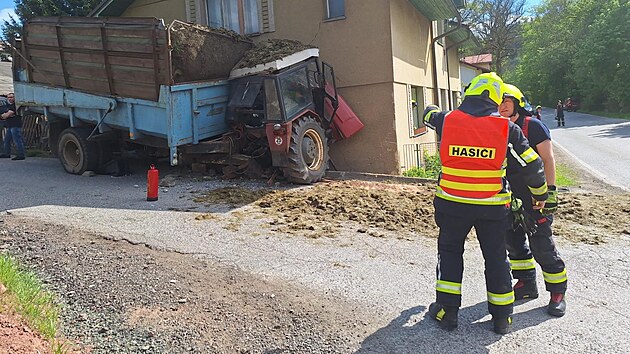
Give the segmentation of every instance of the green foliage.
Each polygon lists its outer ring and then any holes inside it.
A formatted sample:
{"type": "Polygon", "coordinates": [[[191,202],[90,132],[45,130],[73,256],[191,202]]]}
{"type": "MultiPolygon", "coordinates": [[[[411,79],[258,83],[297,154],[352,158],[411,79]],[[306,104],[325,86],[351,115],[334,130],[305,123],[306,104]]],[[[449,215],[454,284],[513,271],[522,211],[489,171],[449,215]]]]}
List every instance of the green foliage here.
{"type": "Polygon", "coordinates": [[[16,19],[12,17],[1,25],[2,36],[4,40],[10,41],[19,36],[21,32],[23,23],[31,18],[39,16],[85,16],[102,1],[100,0],[15,0],[15,11],[18,18],[16,19]]]}
{"type": "Polygon", "coordinates": [[[57,326],[59,314],[59,307],[55,303],[54,298],[52,294],[42,290],[41,282],[37,278],[34,273],[25,270],[11,257],[4,253],[0,255],[0,282],[6,286],[9,294],[14,296],[16,300],[16,306],[15,310],[22,316],[40,333],[49,340],[54,341],[57,330],[57,326]]]}
{"type": "Polygon", "coordinates": [[[602,110],[610,112],[630,112],[630,63],[627,59],[630,54],[630,9],[626,0],[545,0],[538,9],[533,20],[523,26],[523,45],[516,71],[510,75],[511,80],[529,96],[532,103],[554,106],[558,99],[577,97],[581,99],[582,108],[588,110],[602,110]]]}
{"type": "Polygon", "coordinates": [[[420,167],[414,167],[402,173],[407,177],[418,177],[423,178],[438,179],[441,169],[441,163],[440,159],[439,154],[430,154],[425,150],[423,155],[424,161],[424,166],[420,167]]]}

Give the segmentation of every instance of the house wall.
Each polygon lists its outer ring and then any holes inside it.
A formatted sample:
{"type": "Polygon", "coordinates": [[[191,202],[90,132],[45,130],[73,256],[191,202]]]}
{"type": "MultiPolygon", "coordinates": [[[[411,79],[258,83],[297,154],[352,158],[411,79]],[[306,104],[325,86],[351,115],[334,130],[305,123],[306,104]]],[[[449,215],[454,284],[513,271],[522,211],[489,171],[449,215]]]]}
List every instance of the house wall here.
{"type": "Polygon", "coordinates": [[[365,124],[365,128],[350,139],[336,143],[331,150],[331,157],[336,167],[345,170],[384,173],[398,173],[398,156],[394,106],[393,83],[392,42],[390,29],[389,2],[380,0],[349,0],[345,1],[346,19],[324,21],[324,2],[317,0],[274,0],[275,32],[264,34],[254,39],[283,38],[295,39],[319,47],[321,59],[334,67],[337,85],[340,92],[365,124]]]}
{"type": "MultiPolygon", "coordinates": [[[[345,170],[381,173],[400,173],[404,162],[401,157],[405,145],[435,142],[435,133],[429,130],[421,136],[411,137],[411,130],[409,86],[423,87],[424,104],[437,103],[444,108],[449,108],[441,101],[453,99],[452,91],[459,91],[461,87],[458,59],[456,49],[449,51],[450,78],[446,70],[446,60],[443,46],[437,45],[435,51],[436,55],[439,99],[435,103],[433,92],[433,67],[431,51],[432,24],[407,0],[345,0],[346,17],[342,19],[324,20],[324,0],[273,0],[273,7],[275,31],[262,34],[253,38],[256,42],[271,38],[293,39],[319,47],[322,60],[334,66],[338,90],[346,99],[365,125],[364,129],[350,139],[336,143],[331,150],[331,157],[336,167],[345,170]]],[[[203,22],[202,0],[168,0],[157,2],[153,0],[136,0],[123,16],[153,16],[165,18],[167,23],[176,18],[184,21],[188,18],[203,22]]]]}
{"type": "Polygon", "coordinates": [[[124,17],[152,17],[163,18],[167,26],[172,20],[177,19],[183,21],[187,20],[185,2],[184,0],[165,0],[161,1],[149,0],[135,0],[122,15],[124,17]]]}
{"type": "Polygon", "coordinates": [[[464,64],[463,63],[460,67],[461,77],[461,90],[472,81],[473,78],[480,74],[481,74],[481,70],[479,70],[464,64]]]}

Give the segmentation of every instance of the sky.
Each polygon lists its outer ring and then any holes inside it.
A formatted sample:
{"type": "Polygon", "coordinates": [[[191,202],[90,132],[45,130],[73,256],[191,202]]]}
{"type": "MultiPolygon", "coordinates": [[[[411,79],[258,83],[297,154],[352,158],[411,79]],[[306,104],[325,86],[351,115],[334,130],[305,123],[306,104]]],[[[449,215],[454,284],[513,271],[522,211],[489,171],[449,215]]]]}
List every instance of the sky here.
{"type": "Polygon", "coordinates": [[[13,0],[0,0],[0,24],[4,23],[4,21],[8,19],[10,15],[13,15],[13,17],[17,17],[15,15],[14,8],[15,4],[13,0]]]}
{"type": "MultiPolygon", "coordinates": [[[[15,17],[14,7],[15,5],[14,0],[0,0],[0,24],[4,23],[4,20],[8,19],[11,14],[15,17]]],[[[526,4],[530,7],[534,6],[539,5],[542,0],[526,0],[526,4]]]]}

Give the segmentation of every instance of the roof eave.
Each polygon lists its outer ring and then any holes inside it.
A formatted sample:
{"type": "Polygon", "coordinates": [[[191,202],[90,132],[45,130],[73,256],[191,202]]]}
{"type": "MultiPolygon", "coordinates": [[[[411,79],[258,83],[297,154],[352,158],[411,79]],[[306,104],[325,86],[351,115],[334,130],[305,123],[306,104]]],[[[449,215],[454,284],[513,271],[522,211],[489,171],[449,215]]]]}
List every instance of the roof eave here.
{"type": "Polygon", "coordinates": [[[431,21],[442,20],[453,18],[458,16],[458,11],[454,4],[452,0],[408,0],[413,4],[416,9],[431,21]]]}

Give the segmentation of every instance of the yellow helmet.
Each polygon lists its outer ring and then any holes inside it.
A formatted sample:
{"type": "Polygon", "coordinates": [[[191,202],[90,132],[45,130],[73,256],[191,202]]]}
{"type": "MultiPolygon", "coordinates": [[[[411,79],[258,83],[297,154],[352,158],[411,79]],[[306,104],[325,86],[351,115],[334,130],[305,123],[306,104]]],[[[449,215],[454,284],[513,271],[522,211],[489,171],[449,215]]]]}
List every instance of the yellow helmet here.
{"type": "Polygon", "coordinates": [[[525,101],[524,96],[520,90],[515,86],[510,84],[504,84],[504,87],[505,91],[503,95],[504,99],[506,97],[511,97],[517,100],[518,102],[519,107],[524,108],[525,108],[525,101]]]}
{"type": "Polygon", "coordinates": [[[465,91],[465,97],[470,96],[479,96],[483,94],[483,92],[488,91],[488,97],[494,102],[498,105],[501,104],[503,97],[504,87],[503,89],[504,84],[501,78],[494,72],[484,73],[477,76],[473,79],[468,87],[465,91]]]}

